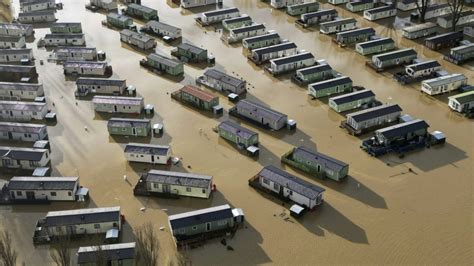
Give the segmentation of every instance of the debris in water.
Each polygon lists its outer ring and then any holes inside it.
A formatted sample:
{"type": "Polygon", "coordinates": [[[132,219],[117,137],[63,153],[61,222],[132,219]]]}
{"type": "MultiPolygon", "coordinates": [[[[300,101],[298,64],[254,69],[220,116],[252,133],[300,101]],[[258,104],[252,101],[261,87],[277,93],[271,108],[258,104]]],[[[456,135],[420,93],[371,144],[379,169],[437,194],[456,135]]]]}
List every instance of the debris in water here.
{"type": "Polygon", "coordinates": [[[226,239],[223,239],[220,241],[222,245],[226,246],[227,244],[226,239]]]}
{"type": "Polygon", "coordinates": [[[180,161],[181,160],[177,157],[173,157],[171,160],[174,165],[178,164],[180,161]]]}
{"type": "Polygon", "coordinates": [[[127,180],[127,176],[125,174],[123,177],[124,182],[125,181],[127,180]]]}
{"type": "Polygon", "coordinates": [[[231,246],[227,246],[227,250],[231,251],[235,251],[234,250],[231,246]]]}
{"type": "Polygon", "coordinates": [[[191,165],[188,165],[187,168],[190,169],[192,168],[191,165]]]}
{"type": "Polygon", "coordinates": [[[87,131],[88,131],[88,130],[87,126],[84,126],[84,130],[87,131]]]}
{"type": "Polygon", "coordinates": [[[147,207],[144,207],[140,208],[140,211],[145,212],[146,208],[147,207]]]}
{"type": "Polygon", "coordinates": [[[164,231],[165,227],[163,226],[162,225],[159,229],[160,231],[164,231]]]}

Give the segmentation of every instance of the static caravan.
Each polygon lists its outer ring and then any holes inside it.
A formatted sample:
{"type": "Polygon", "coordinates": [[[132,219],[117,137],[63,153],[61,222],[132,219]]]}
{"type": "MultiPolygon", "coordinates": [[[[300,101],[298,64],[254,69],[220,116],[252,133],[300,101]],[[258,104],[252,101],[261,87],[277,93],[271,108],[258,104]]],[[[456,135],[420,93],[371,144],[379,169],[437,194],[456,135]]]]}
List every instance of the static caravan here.
{"type": "Polygon", "coordinates": [[[141,137],[147,137],[151,130],[151,121],[148,119],[142,119],[120,118],[110,118],[107,123],[107,128],[110,135],[136,136],[141,137]]]}
{"type": "Polygon", "coordinates": [[[104,76],[112,73],[111,67],[105,62],[83,61],[67,61],[63,63],[64,73],[66,75],[92,76],[104,76]]]}
{"type": "Polygon", "coordinates": [[[300,19],[296,21],[297,24],[306,27],[320,23],[334,20],[338,15],[338,12],[334,9],[323,9],[318,11],[304,14],[301,15],[300,19]]]}
{"type": "MultiPolygon", "coordinates": [[[[460,13],[459,16],[456,26],[459,26],[474,22],[474,10],[467,10],[460,13]]],[[[452,13],[443,16],[437,17],[437,24],[441,27],[446,29],[447,28],[451,28],[453,24],[453,17],[452,13]]]]}
{"type": "Polygon", "coordinates": [[[370,40],[375,34],[376,33],[374,29],[370,27],[365,27],[367,28],[363,28],[351,30],[343,32],[340,32],[336,34],[336,41],[341,45],[347,45],[359,42],[364,42],[370,40]]]}
{"type": "Polygon", "coordinates": [[[50,29],[51,33],[62,34],[73,33],[75,34],[82,33],[82,26],[80,22],[59,22],[57,23],[53,23],[50,27],[50,29]]]}
{"type": "Polygon", "coordinates": [[[371,130],[372,129],[383,127],[391,123],[398,121],[402,110],[399,105],[395,104],[390,104],[386,105],[382,105],[348,114],[344,123],[344,127],[351,133],[355,135],[358,135],[371,130]]]}
{"type": "Polygon", "coordinates": [[[30,63],[33,59],[33,53],[31,48],[12,48],[10,49],[0,49],[0,63],[25,63],[23,62],[30,63]]]}
{"type": "Polygon", "coordinates": [[[333,78],[336,72],[332,68],[329,64],[319,64],[317,65],[300,69],[297,70],[295,75],[291,78],[301,85],[303,85],[333,78]]]}
{"type": "Polygon", "coordinates": [[[270,66],[267,70],[273,75],[278,75],[287,72],[311,66],[315,64],[315,59],[311,52],[303,52],[298,54],[297,54],[279,58],[273,59],[270,60],[270,66]]]}
{"type": "Polygon", "coordinates": [[[151,68],[157,71],[161,72],[174,76],[178,76],[183,74],[184,70],[183,63],[179,61],[154,53],[152,53],[146,56],[146,65],[151,68]]]}
{"type": "Polygon", "coordinates": [[[258,133],[255,132],[244,127],[229,120],[227,120],[220,123],[217,128],[219,136],[235,144],[240,148],[247,148],[251,146],[257,146],[259,141],[258,137],[258,133]]]}
{"type": "Polygon", "coordinates": [[[54,9],[56,8],[56,4],[55,0],[21,0],[19,1],[20,7],[20,11],[25,12],[35,11],[42,10],[50,9],[54,9]]]}
{"type": "Polygon", "coordinates": [[[337,5],[347,3],[350,1],[348,0],[328,0],[328,4],[329,3],[333,5],[337,5]]]}
{"type": "Polygon", "coordinates": [[[444,57],[447,59],[447,60],[456,64],[461,64],[469,61],[474,59],[474,43],[464,45],[460,46],[451,49],[449,55],[444,57]]]}
{"type": "Polygon", "coordinates": [[[354,0],[347,3],[346,6],[347,9],[352,12],[359,12],[367,10],[372,9],[375,7],[375,1],[373,0],[354,0]]]}
{"type": "Polygon", "coordinates": [[[133,19],[127,16],[118,14],[116,13],[108,13],[106,17],[106,23],[111,26],[114,27],[121,29],[125,29],[130,27],[133,23],[133,19]]]}
{"type": "Polygon", "coordinates": [[[0,65],[0,82],[32,82],[38,75],[36,71],[36,67],[35,66],[13,65],[0,65]]]}
{"type": "Polygon", "coordinates": [[[38,97],[44,97],[44,92],[43,85],[41,84],[24,83],[10,82],[0,82],[0,99],[4,99],[17,100],[21,101],[24,100],[29,100],[31,101],[38,97]]]}
{"type": "Polygon", "coordinates": [[[4,111],[0,113],[0,118],[11,121],[22,121],[39,120],[43,120],[48,112],[48,109],[46,103],[38,102],[32,102],[10,101],[0,101],[0,110],[4,111]]]}
{"type": "Polygon", "coordinates": [[[207,69],[196,81],[196,83],[204,85],[218,91],[228,93],[242,94],[246,93],[246,81],[241,79],[236,78],[223,72],[219,71],[215,69],[207,69]]]}
{"type": "Polygon", "coordinates": [[[297,54],[297,47],[295,43],[291,42],[287,42],[285,43],[279,44],[262,48],[254,49],[249,57],[250,60],[257,64],[261,64],[273,59],[297,54]]]}
{"type": "Polygon", "coordinates": [[[279,34],[275,32],[270,32],[270,33],[258,36],[243,39],[242,43],[244,48],[251,50],[274,45],[278,44],[281,42],[281,38],[279,34]]]}
{"type": "Polygon", "coordinates": [[[127,113],[140,114],[144,107],[144,99],[139,97],[129,97],[107,96],[94,96],[92,100],[93,105],[96,112],[121,113],[127,113]]]}
{"type": "Polygon", "coordinates": [[[165,165],[169,163],[171,158],[171,150],[170,146],[135,143],[127,143],[124,149],[125,156],[128,162],[138,162],[154,164],[160,164],[165,165]]]}
{"type": "Polygon", "coordinates": [[[234,43],[250,37],[258,36],[266,33],[266,27],[262,24],[252,24],[254,25],[234,29],[230,30],[227,40],[228,43],[234,43]]]}
{"type": "Polygon", "coordinates": [[[47,23],[56,21],[55,12],[55,10],[41,10],[37,11],[27,12],[22,12],[18,14],[18,21],[21,23],[29,24],[40,23],[47,23]]]}
{"type": "Polygon", "coordinates": [[[165,37],[166,36],[174,40],[174,39],[178,39],[182,37],[182,31],[180,28],[176,27],[170,25],[165,23],[152,20],[152,21],[147,22],[145,26],[143,28],[146,32],[151,33],[157,35],[161,37],[165,37]]]}
{"type": "Polygon", "coordinates": [[[449,100],[448,105],[452,110],[462,113],[465,113],[472,112],[472,111],[474,107],[474,91],[470,91],[468,92],[467,92],[448,97],[449,100]]]}
{"type": "Polygon", "coordinates": [[[368,55],[385,52],[395,49],[395,43],[392,38],[386,37],[388,38],[383,38],[369,41],[360,43],[357,43],[355,47],[356,52],[357,52],[363,55],[368,55]]]}
{"type": "Polygon", "coordinates": [[[439,50],[443,48],[447,48],[455,46],[461,41],[462,41],[464,37],[462,31],[457,31],[455,32],[450,32],[443,34],[438,35],[425,39],[425,46],[433,50],[439,50]]]}
{"type": "Polygon", "coordinates": [[[30,177],[19,177],[15,176],[10,180],[6,186],[7,190],[10,195],[10,199],[14,201],[75,201],[80,197],[76,194],[80,188],[79,183],[79,177],[38,177],[34,176],[30,177]]]}
{"type": "Polygon", "coordinates": [[[352,85],[353,83],[350,77],[342,76],[331,79],[318,82],[309,84],[308,87],[308,94],[315,98],[319,98],[328,96],[341,93],[350,92],[352,91],[352,85]]]}
{"type": "Polygon", "coordinates": [[[271,0],[270,3],[270,4],[272,7],[277,9],[284,8],[288,6],[297,4],[301,4],[305,2],[305,0],[271,0]]]}
{"type": "Polygon", "coordinates": [[[210,25],[212,24],[221,22],[226,19],[238,17],[240,16],[239,8],[232,7],[230,8],[226,8],[202,13],[196,19],[200,24],[205,25],[210,25]]]}
{"type": "Polygon", "coordinates": [[[182,213],[168,216],[170,231],[178,247],[179,247],[188,240],[204,238],[205,239],[219,236],[234,232],[239,228],[244,221],[244,215],[242,209],[233,209],[227,204],[218,206],[182,213]]]}
{"type": "Polygon", "coordinates": [[[150,170],[149,172],[141,177],[139,183],[145,183],[147,192],[151,195],[155,194],[159,195],[163,195],[169,194],[177,196],[183,196],[209,199],[212,191],[213,181],[212,176],[190,173],[154,170],[150,170]]]}
{"type": "Polygon", "coordinates": [[[90,0],[90,5],[103,9],[108,12],[112,11],[113,10],[117,10],[118,8],[118,1],[116,0],[90,0]]]}
{"type": "Polygon", "coordinates": [[[426,77],[430,76],[439,71],[442,69],[440,64],[435,60],[429,60],[427,61],[413,64],[405,66],[405,73],[411,77],[415,78],[426,77]]]}
{"type": "Polygon", "coordinates": [[[181,6],[182,8],[186,8],[201,7],[209,5],[214,5],[221,1],[219,0],[181,0],[181,6]]]}
{"type": "Polygon", "coordinates": [[[427,136],[427,128],[430,126],[423,120],[415,119],[410,121],[399,124],[381,129],[375,131],[374,138],[375,136],[375,141],[378,145],[389,146],[395,143],[399,143],[403,141],[408,141],[422,137],[427,136]]]}
{"type": "Polygon", "coordinates": [[[324,34],[331,34],[345,31],[355,29],[356,27],[357,21],[353,18],[345,18],[337,20],[321,23],[320,26],[320,32],[324,34]]]}
{"type": "Polygon", "coordinates": [[[19,123],[11,122],[0,122],[0,139],[7,140],[12,140],[26,142],[34,142],[46,139],[48,136],[47,129],[46,125],[38,124],[19,123]]]}
{"type": "Polygon", "coordinates": [[[229,31],[237,28],[249,26],[253,24],[252,18],[250,16],[246,15],[241,15],[243,16],[227,19],[223,20],[222,23],[224,29],[229,31]]]}
{"type": "Polygon", "coordinates": [[[297,16],[306,13],[314,12],[318,10],[319,10],[319,2],[315,1],[310,1],[312,2],[307,2],[299,4],[289,5],[288,5],[286,10],[287,14],[288,14],[292,16],[297,16]]]}
{"type": "Polygon", "coordinates": [[[130,16],[147,21],[151,20],[155,20],[158,21],[159,19],[157,10],[149,7],[134,3],[129,3],[126,8],[125,13],[130,16]]]}
{"type": "Polygon", "coordinates": [[[0,37],[0,48],[3,49],[20,48],[24,48],[26,47],[25,38],[22,36],[15,36],[7,35],[3,35],[1,36],[0,37]]]}
{"type": "Polygon", "coordinates": [[[402,11],[408,11],[412,10],[417,9],[417,7],[416,2],[419,0],[400,0],[402,1],[398,1],[396,6],[397,8],[398,9],[402,11]]]}
{"type": "Polygon", "coordinates": [[[411,48],[406,48],[408,49],[403,49],[376,55],[372,56],[372,63],[379,69],[384,69],[401,65],[406,64],[410,64],[417,58],[417,54],[415,50],[411,48]]]}
{"type": "Polygon", "coordinates": [[[317,206],[323,203],[323,193],[325,189],[310,183],[278,168],[272,165],[265,167],[254,177],[249,182],[257,182],[259,186],[265,188],[269,193],[278,195],[293,201],[299,205],[309,209],[313,209],[317,206]]]}
{"type": "Polygon", "coordinates": [[[77,47],[68,46],[66,47],[61,47],[55,48],[50,58],[54,58],[55,60],[62,61],[95,61],[98,59],[97,56],[97,49],[95,48],[77,47]]]}
{"type": "Polygon", "coordinates": [[[131,266],[136,265],[135,262],[136,251],[135,250],[135,242],[130,243],[110,244],[98,246],[80,247],[76,254],[77,259],[76,263],[80,266],[87,266],[100,265],[101,262],[107,265],[114,265],[131,266]]]}
{"type": "Polygon", "coordinates": [[[132,46],[134,46],[140,49],[145,50],[153,49],[156,45],[156,41],[155,38],[153,38],[144,34],[138,33],[134,31],[126,29],[125,29],[120,32],[120,40],[132,46]]]}
{"type": "Polygon", "coordinates": [[[462,74],[455,73],[431,79],[422,81],[421,91],[429,95],[436,95],[456,90],[461,86],[467,84],[467,77],[462,74]]]}
{"type": "Polygon", "coordinates": [[[172,50],[172,55],[174,55],[184,62],[196,63],[205,62],[208,60],[208,54],[207,50],[188,43],[182,43],[177,46],[175,51],[173,52],[172,50]]]}
{"type": "Polygon", "coordinates": [[[430,22],[426,22],[426,23],[410,26],[403,28],[402,33],[403,37],[407,38],[408,39],[416,39],[436,34],[437,32],[437,25],[434,23],[430,22]]]}
{"type": "Polygon", "coordinates": [[[0,160],[0,167],[10,169],[34,170],[38,167],[47,167],[50,163],[50,155],[48,149],[25,148],[17,147],[12,147],[0,146],[0,156],[3,160],[0,160]]]}
{"type": "Polygon", "coordinates": [[[325,178],[329,178],[336,181],[340,181],[347,177],[349,170],[349,165],[346,163],[319,152],[315,151],[303,146],[301,146],[293,149],[288,153],[282,156],[282,161],[315,177],[323,179],[325,178]]]}
{"type": "Polygon", "coordinates": [[[0,23],[0,35],[18,36],[22,36],[27,37],[33,36],[34,33],[33,26],[28,24],[7,23],[0,23]]]}
{"type": "Polygon", "coordinates": [[[212,94],[193,86],[188,85],[175,92],[171,96],[175,99],[187,104],[191,105],[203,110],[210,111],[214,111],[214,108],[219,105],[219,97],[215,96],[212,94]]]}
{"type": "Polygon", "coordinates": [[[122,217],[120,207],[95,208],[58,211],[51,211],[47,213],[45,217],[38,220],[35,230],[34,239],[34,243],[48,242],[58,237],[68,235],[74,237],[100,234],[104,234],[111,230],[116,230],[121,231],[122,225],[122,217]]]}
{"type": "Polygon", "coordinates": [[[85,96],[89,94],[96,94],[123,95],[127,87],[126,80],[116,79],[92,78],[85,78],[81,77],[76,80],[76,88],[77,88],[76,92],[78,96],[85,96]]]}
{"type": "Polygon", "coordinates": [[[444,4],[433,4],[427,7],[427,9],[425,15],[425,20],[431,19],[451,13],[451,11],[450,6],[446,3],[444,4]]]}
{"type": "Polygon", "coordinates": [[[375,94],[370,90],[365,89],[365,90],[356,91],[351,93],[349,93],[342,95],[329,98],[329,106],[334,110],[339,113],[358,108],[371,103],[375,101],[375,94]]]}
{"type": "Polygon", "coordinates": [[[287,125],[288,118],[286,114],[281,113],[269,108],[248,100],[241,100],[228,112],[237,114],[242,117],[249,119],[263,126],[265,126],[275,130],[279,130],[287,125]]]}
{"type": "Polygon", "coordinates": [[[379,7],[367,10],[364,11],[364,18],[370,21],[373,21],[390,17],[392,17],[396,16],[397,10],[395,6],[391,5],[386,5],[388,6],[379,7]]]}
{"type": "Polygon", "coordinates": [[[46,47],[55,46],[81,46],[85,45],[85,35],[81,33],[77,34],[46,34],[44,38],[44,44],[46,47]]]}

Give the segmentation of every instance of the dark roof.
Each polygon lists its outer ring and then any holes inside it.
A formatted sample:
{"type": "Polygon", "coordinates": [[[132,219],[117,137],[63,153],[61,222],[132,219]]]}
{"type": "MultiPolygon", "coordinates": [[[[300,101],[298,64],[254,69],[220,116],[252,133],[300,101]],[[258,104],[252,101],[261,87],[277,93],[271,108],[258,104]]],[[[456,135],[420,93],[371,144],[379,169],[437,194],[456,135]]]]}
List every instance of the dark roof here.
{"type": "Polygon", "coordinates": [[[329,27],[339,25],[343,25],[347,23],[355,23],[357,22],[354,18],[350,17],[352,18],[344,18],[331,21],[323,22],[325,23],[320,23],[320,27],[329,27]]]}
{"type": "Polygon", "coordinates": [[[374,29],[370,27],[365,27],[367,28],[363,28],[351,30],[348,31],[340,32],[336,34],[338,39],[339,39],[339,36],[345,37],[352,36],[356,36],[362,34],[375,34],[375,30],[374,29]]]}
{"type": "Polygon", "coordinates": [[[297,148],[296,148],[293,153],[293,157],[298,157],[303,158],[307,161],[314,162],[318,164],[324,165],[325,167],[330,169],[332,170],[339,171],[343,169],[344,168],[350,166],[346,163],[326,155],[310,149],[306,147],[302,146],[301,146],[297,148]]]}
{"type": "Polygon", "coordinates": [[[402,110],[398,104],[391,104],[389,105],[382,105],[368,109],[352,113],[347,115],[347,118],[351,118],[356,122],[360,122],[369,120],[377,117],[381,117],[390,114],[398,112],[401,112],[402,110]]]}
{"type": "Polygon", "coordinates": [[[0,158],[2,157],[9,158],[15,160],[41,161],[40,160],[44,157],[42,156],[49,150],[43,149],[22,148],[16,147],[10,147],[0,146],[0,158]]]}
{"type": "Polygon", "coordinates": [[[42,84],[27,83],[7,82],[0,82],[0,90],[14,90],[33,91],[37,91],[43,87],[42,84]]]}
{"type": "Polygon", "coordinates": [[[5,132],[26,133],[38,133],[42,131],[42,130],[46,131],[46,125],[40,124],[17,123],[13,122],[0,122],[0,132],[5,132]]]}
{"type": "Polygon", "coordinates": [[[18,14],[18,17],[35,16],[52,15],[56,14],[55,13],[55,10],[51,10],[48,9],[44,10],[40,10],[28,12],[22,12],[18,14]]]}
{"type": "Polygon", "coordinates": [[[454,100],[461,104],[465,104],[470,102],[474,102],[474,91],[470,91],[462,93],[449,97],[450,100],[454,100]]]}
{"type": "Polygon", "coordinates": [[[415,71],[418,71],[442,66],[435,60],[429,60],[427,61],[414,64],[413,64],[406,66],[407,70],[409,68],[415,71]]]}
{"type": "Polygon", "coordinates": [[[449,8],[449,4],[446,3],[442,4],[438,4],[434,3],[436,4],[429,5],[426,10],[427,12],[432,10],[444,8],[449,8]]]}
{"type": "Polygon", "coordinates": [[[243,40],[244,42],[248,43],[257,42],[261,41],[266,40],[277,38],[280,38],[280,35],[277,33],[269,33],[267,34],[261,35],[247,38],[243,40]]]}
{"type": "Polygon", "coordinates": [[[301,18],[305,20],[311,19],[312,18],[319,17],[331,14],[337,14],[338,12],[334,9],[324,9],[314,12],[312,12],[304,14],[301,15],[301,18]]]}
{"type": "Polygon", "coordinates": [[[112,118],[108,120],[107,126],[110,127],[141,127],[145,126],[150,125],[151,121],[148,119],[139,119],[121,118],[112,118]]]}
{"type": "Polygon", "coordinates": [[[139,10],[145,13],[149,13],[154,14],[158,11],[157,10],[149,7],[147,6],[137,4],[133,3],[131,3],[126,6],[129,8],[139,10]]]}
{"type": "Polygon", "coordinates": [[[187,85],[180,89],[180,91],[186,93],[195,97],[201,100],[206,102],[210,102],[218,97],[212,94],[202,90],[196,87],[191,85],[187,85]]]}
{"type": "Polygon", "coordinates": [[[28,74],[33,71],[33,72],[36,71],[36,67],[34,66],[29,66],[11,65],[0,65],[0,72],[4,72],[21,73],[28,73],[28,74]]]}
{"type": "Polygon", "coordinates": [[[224,205],[202,209],[169,216],[169,222],[172,230],[178,229],[206,223],[216,221],[227,219],[234,217],[231,207],[227,204],[224,205]]]}
{"type": "Polygon", "coordinates": [[[154,53],[149,53],[151,54],[147,55],[147,60],[155,61],[155,62],[169,66],[174,67],[176,67],[180,65],[182,65],[184,64],[180,61],[169,58],[165,56],[154,53]]]}
{"type": "Polygon", "coordinates": [[[328,100],[331,101],[338,105],[347,103],[367,98],[371,97],[375,97],[375,94],[370,90],[360,90],[362,91],[357,91],[338,96],[333,97],[328,100]]]}
{"type": "Polygon", "coordinates": [[[231,30],[232,33],[237,34],[239,33],[252,31],[256,30],[265,29],[265,26],[262,24],[253,24],[255,25],[246,26],[234,29],[231,30]]]}
{"type": "Polygon", "coordinates": [[[381,61],[391,60],[393,59],[400,58],[408,56],[416,56],[417,54],[415,50],[411,48],[407,48],[407,49],[398,50],[381,54],[379,54],[372,57],[375,58],[376,58],[381,61]]]}
{"type": "MultiPolygon", "coordinates": [[[[459,15],[461,17],[470,16],[474,14],[474,10],[464,10],[466,11],[462,11],[459,15]]],[[[444,15],[440,17],[437,18],[441,18],[447,20],[452,20],[453,18],[452,12],[448,14],[444,15]]]]}
{"type": "Polygon", "coordinates": [[[76,80],[76,85],[99,85],[118,86],[123,86],[125,83],[126,85],[126,80],[114,79],[94,78],[85,78],[81,77],[76,80]]]}
{"type": "Polygon", "coordinates": [[[51,211],[46,214],[45,219],[45,226],[51,227],[52,226],[77,225],[80,224],[89,224],[107,222],[120,222],[120,207],[109,207],[107,208],[99,208],[81,209],[61,211],[51,211]]]}
{"type": "Polygon", "coordinates": [[[390,10],[396,10],[396,7],[393,5],[386,5],[388,6],[384,6],[371,9],[364,11],[370,14],[384,12],[390,10]]]}
{"type": "Polygon", "coordinates": [[[262,177],[280,185],[280,186],[285,187],[299,194],[311,199],[317,199],[318,195],[325,191],[325,189],[318,186],[312,184],[288,173],[272,165],[263,168],[258,174],[258,176],[262,177]]]}
{"type": "Polygon", "coordinates": [[[321,90],[329,88],[336,86],[351,83],[352,85],[352,80],[350,77],[344,76],[340,76],[342,77],[338,77],[331,79],[322,81],[314,83],[307,85],[310,86],[315,90],[321,90]]]}
{"type": "Polygon", "coordinates": [[[279,112],[272,109],[248,100],[240,100],[236,105],[238,109],[242,109],[251,110],[255,113],[262,117],[266,117],[267,119],[276,121],[281,119],[283,118],[287,119],[287,115],[284,114],[279,112]]]}
{"type": "Polygon", "coordinates": [[[224,22],[227,23],[236,23],[244,21],[248,21],[250,20],[251,22],[252,18],[250,16],[246,15],[244,16],[243,16],[232,18],[227,19],[223,20],[223,24],[224,22]]]}
{"type": "Polygon", "coordinates": [[[286,42],[288,43],[283,43],[271,46],[255,49],[252,52],[257,54],[258,55],[266,54],[279,51],[290,49],[297,48],[297,45],[293,42],[286,42]]]}
{"type": "Polygon", "coordinates": [[[18,42],[25,37],[21,36],[5,35],[0,35],[0,41],[7,42],[18,42]]]}
{"type": "Polygon", "coordinates": [[[188,43],[182,43],[177,46],[178,48],[183,50],[190,51],[192,53],[196,54],[200,54],[204,52],[207,52],[207,50],[196,46],[188,43]]]}
{"type": "MultiPolygon", "coordinates": [[[[104,253],[104,259],[108,261],[124,260],[131,259],[135,259],[135,242],[131,243],[125,243],[105,245],[100,246],[100,251],[104,253]]],[[[80,247],[77,253],[77,263],[80,264],[93,263],[97,262],[98,258],[99,257],[97,253],[99,250],[96,246],[91,246],[87,247],[80,247]]]]}
{"type": "Polygon", "coordinates": [[[127,143],[124,149],[125,154],[126,153],[131,153],[148,154],[164,156],[167,155],[170,148],[169,146],[159,145],[146,144],[134,143],[127,143]]]}
{"type": "Polygon", "coordinates": [[[9,190],[73,190],[76,186],[78,182],[78,177],[14,177],[9,181],[7,186],[9,190]]]}
{"type": "Polygon", "coordinates": [[[85,35],[82,33],[48,33],[47,35],[46,33],[44,39],[55,38],[73,39],[80,39],[84,38],[85,35]]]}
{"type": "Polygon", "coordinates": [[[315,73],[318,73],[323,71],[332,70],[332,67],[328,64],[321,64],[317,65],[301,69],[300,69],[296,71],[300,73],[303,75],[307,75],[315,73]]]}
{"type": "Polygon", "coordinates": [[[446,41],[454,40],[459,38],[463,38],[463,31],[457,31],[453,32],[450,32],[442,34],[441,34],[431,37],[425,39],[425,42],[438,43],[442,43],[446,41]]]}
{"type": "Polygon", "coordinates": [[[218,129],[219,128],[232,133],[244,139],[248,139],[259,134],[231,121],[227,120],[222,122],[218,125],[218,129]]]}
{"type": "Polygon", "coordinates": [[[412,132],[422,129],[426,129],[430,126],[423,120],[417,119],[410,121],[392,126],[377,130],[376,133],[383,135],[386,139],[389,139],[395,137],[401,136],[406,134],[412,132]]]}
{"type": "Polygon", "coordinates": [[[353,6],[364,5],[362,4],[372,3],[375,1],[373,0],[356,0],[354,1],[350,1],[349,4],[353,6]]]}
{"type": "Polygon", "coordinates": [[[0,110],[6,110],[27,111],[31,111],[40,112],[44,111],[47,107],[46,103],[42,102],[33,102],[13,101],[0,101],[0,110]]]}
{"type": "Polygon", "coordinates": [[[189,173],[168,171],[156,170],[151,170],[144,176],[146,182],[150,182],[173,185],[191,187],[208,188],[212,182],[212,176],[189,173]]]}
{"type": "Polygon", "coordinates": [[[220,81],[223,83],[229,84],[229,85],[237,87],[241,85],[243,84],[241,83],[246,83],[246,81],[236,78],[223,72],[219,71],[215,69],[208,69],[204,72],[203,76],[208,76],[212,78],[220,81]]]}
{"type": "Polygon", "coordinates": [[[212,11],[204,12],[203,15],[207,17],[214,16],[223,15],[221,14],[226,14],[230,13],[239,12],[239,9],[234,7],[230,8],[226,8],[212,11]]]}
{"type": "Polygon", "coordinates": [[[369,41],[361,43],[359,43],[356,45],[364,49],[367,48],[382,45],[393,43],[394,43],[393,39],[389,37],[385,38],[383,38],[369,41]]]}
{"type": "Polygon", "coordinates": [[[282,65],[293,62],[298,61],[306,60],[307,59],[314,58],[313,54],[309,52],[303,52],[305,53],[301,53],[284,57],[273,59],[269,61],[273,62],[276,65],[282,65]]]}

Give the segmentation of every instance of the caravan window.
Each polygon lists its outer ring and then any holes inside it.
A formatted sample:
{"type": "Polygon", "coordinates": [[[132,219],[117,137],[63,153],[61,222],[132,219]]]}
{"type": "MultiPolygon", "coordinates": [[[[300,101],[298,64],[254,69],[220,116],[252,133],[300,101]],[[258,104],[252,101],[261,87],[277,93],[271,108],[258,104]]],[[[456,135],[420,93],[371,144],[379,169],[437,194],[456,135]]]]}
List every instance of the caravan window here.
{"type": "Polygon", "coordinates": [[[186,187],[186,192],[191,192],[192,190],[192,188],[190,187],[186,187]]]}
{"type": "Polygon", "coordinates": [[[94,224],[94,228],[96,229],[100,229],[100,224],[94,224]]]}

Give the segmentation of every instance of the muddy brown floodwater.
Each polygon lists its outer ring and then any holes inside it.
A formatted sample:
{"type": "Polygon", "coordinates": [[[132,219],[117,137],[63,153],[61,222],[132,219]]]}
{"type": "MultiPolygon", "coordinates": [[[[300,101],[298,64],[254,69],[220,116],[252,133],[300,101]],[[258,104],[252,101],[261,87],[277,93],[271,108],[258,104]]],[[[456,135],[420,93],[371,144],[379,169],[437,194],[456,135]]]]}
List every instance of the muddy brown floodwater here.
{"type": "MultiPolygon", "coordinates": [[[[165,125],[164,137],[151,139],[151,143],[170,144],[176,156],[182,157],[182,166],[172,169],[214,175],[217,191],[210,200],[188,199],[171,200],[133,197],[132,190],[140,174],[149,170],[145,165],[126,163],[122,150],[124,143],[135,139],[115,139],[108,136],[105,117],[94,113],[91,102],[74,98],[75,83],[64,79],[61,66],[50,63],[36,65],[50,105],[58,115],[58,124],[48,128],[52,149],[53,175],[80,176],[82,185],[91,189],[90,207],[120,205],[127,220],[124,241],[132,240],[131,228],[149,221],[157,227],[167,226],[167,215],[227,203],[245,210],[247,224],[229,243],[236,250],[228,251],[216,240],[187,253],[195,265],[232,265],[273,264],[288,265],[341,264],[470,264],[473,260],[473,122],[448,110],[446,97],[434,99],[420,93],[419,85],[401,86],[386,73],[378,74],[363,65],[366,59],[348,48],[340,48],[315,30],[302,30],[294,25],[294,19],[257,0],[224,1],[225,6],[234,6],[287,39],[296,42],[299,48],[313,52],[317,59],[326,59],[334,69],[352,78],[356,84],[373,90],[382,102],[398,103],[407,114],[427,120],[433,130],[442,130],[448,137],[445,145],[408,154],[402,159],[392,155],[376,158],[370,157],[360,149],[361,138],[351,136],[337,126],[345,117],[330,110],[326,102],[309,99],[305,90],[291,83],[288,77],[274,78],[248,62],[240,45],[227,47],[220,39],[220,33],[199,27],[194,21],[195,13],[180,8],[167,1],[143,0],[143,4],[158,9],[160,20],[182,28],[184,40],[206,48],[217,57],[216,67],[249,81],[249,98],[268,105],[298,121],[298,131],[274,133],[243,123],[260,134],[261,154],[258,160],[249,159],[216,135],[211,129],[228,116],[216,119],[171,100],[169,93],[192,81],[204,71],[186,64],[184,81],[177,83],[147,72],[137,64],[144,55],[120,43],[118,32],[102,26],[105,14],[86,12],[84,5],[86,1],[63,0],[64,9],[57,12],[58,21],[81,21],[88,45],[106,51],[109,64],[113,65],[114,77],[126,78],[128,83],[136,86],[139,94],[157,107],[153,122],[163,121],[165,125]],[[258,193],[247,185],[247,180],[268,164],[280,165],[280,156],[295,145],[305,145],[335,157],[350,164],[350,177],[343,183],[310,179],[282,165],[284,169],[325,188],[325,204],[299,221],[287,221],[280,215],[286,208],[258,193]],[[122,180],[127,174],[129,183],[122,180]]],[[[52,265],[48,246],[33,247],[31,238],[36,220],[48,211],[84,207],[78,204],[56,203],[46,206],[1,206],[0,227],[11,231],[20,255],[18,260],[29,265],[52,265]]],[[[473,65],[456,66],[442,60],[442,55],[409,40],[401,39],[401,31],[387,28],[382,24],[367,22],[359,15],[338,9],[343,17],[356,16],[360,26],[373,26],[378,34],[395,38],[399,47],[414,47],[421,57],[437,59],[447,71],[464,73],[473,82],[473,65]]],[[[175,249],[168,229],[159,232],[161,263],[174,261],[175,249]]],[[[36,48],[35,43],[28,43],[37,59],[46,60],[49,52],[36,48]]],[[[169,54],[172,47],[158,40],[158,52],[169,54]]],[[[35,41],[48,32],[48,28],[36,28],[35,41]]],[[[225,97],[220,95],[221,104],[227,109],[231,106],[225,97]]]]}

